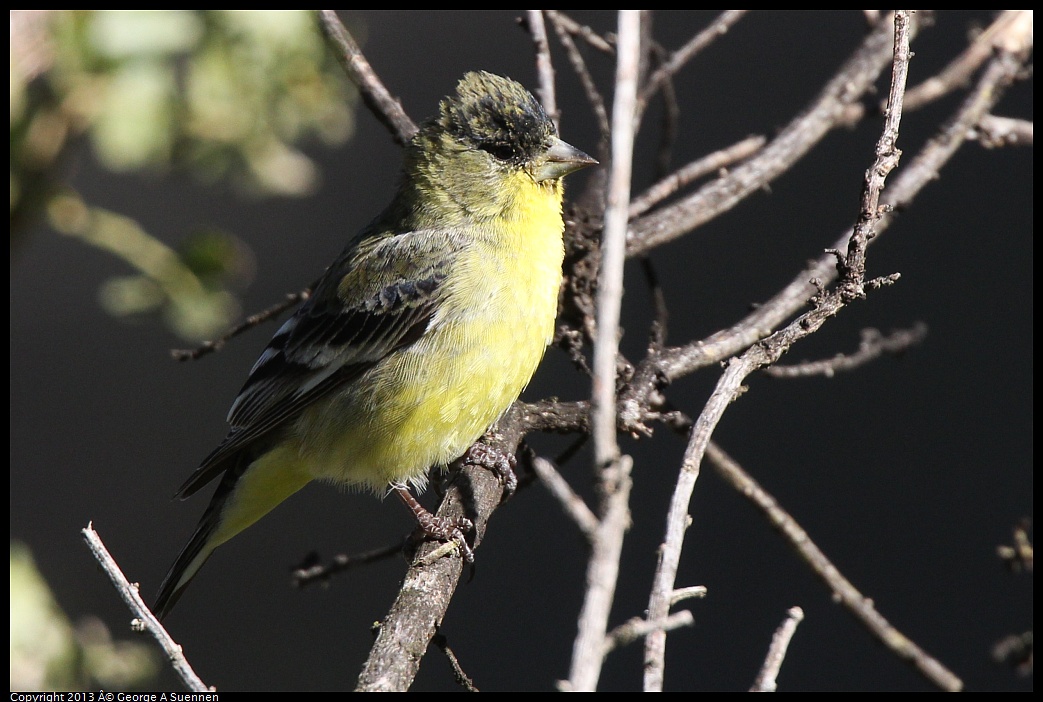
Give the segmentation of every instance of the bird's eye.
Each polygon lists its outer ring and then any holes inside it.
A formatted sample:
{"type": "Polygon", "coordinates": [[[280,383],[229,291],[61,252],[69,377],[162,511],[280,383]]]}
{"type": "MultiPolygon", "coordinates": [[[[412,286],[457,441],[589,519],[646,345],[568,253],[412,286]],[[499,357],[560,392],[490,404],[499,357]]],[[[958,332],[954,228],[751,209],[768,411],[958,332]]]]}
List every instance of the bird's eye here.
{"type": "Polygon", "coordinates": [[[517,155],[516,147],[506,142],[489,141],[481,144],[481,148],[499,160],[504,161],[508,161],[514,159],[517,155]]]}

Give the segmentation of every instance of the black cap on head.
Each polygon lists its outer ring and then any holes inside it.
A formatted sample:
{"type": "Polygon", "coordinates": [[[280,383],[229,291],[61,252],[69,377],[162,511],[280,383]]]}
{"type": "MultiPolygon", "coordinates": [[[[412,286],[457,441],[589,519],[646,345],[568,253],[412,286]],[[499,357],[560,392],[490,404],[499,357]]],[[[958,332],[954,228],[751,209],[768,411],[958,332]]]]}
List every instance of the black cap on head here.
{"type": "Polygon", "coordinates": [[[537,99],[520,84],[512,80],[483,71],[466,73],[458,83],[455,96],[448,97],[442,101],[437,122],[448,132],[459,139],[467,141],[503,161],[519,163],[531,162],[551,146],[556,135],[555,128],[537,99]]]}

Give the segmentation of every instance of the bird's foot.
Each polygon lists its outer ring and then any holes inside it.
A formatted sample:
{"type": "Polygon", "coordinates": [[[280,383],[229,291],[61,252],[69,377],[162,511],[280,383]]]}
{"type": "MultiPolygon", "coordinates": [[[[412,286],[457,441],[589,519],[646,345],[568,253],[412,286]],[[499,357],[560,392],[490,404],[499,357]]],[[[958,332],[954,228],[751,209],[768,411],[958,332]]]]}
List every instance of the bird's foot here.
{"type": "Polygon", "coordinates": [[[518,485],[518,479],[515,470],[517,463],[515,456],[483,443],[476,443],[469,448],[462,457],[464,463],[485,468],[494,474],[499,480],[503,486],[503,496],[501,502],[505,501],[513,495],[518,485]]]}
{"type": "Polygon", "coordinates": [[[395,492],[405,504],[413,513],[418,523],[419,530],[424,538],[454,543],[458,549],[463,559],[468,563],[474,563],[474,553],[466,539],[466,534],[472,531],[474,526],[471,520],[463,516],[453,518],[441,517],[433,514],[421,505],[405,487],[394,487],[395,492]]]}

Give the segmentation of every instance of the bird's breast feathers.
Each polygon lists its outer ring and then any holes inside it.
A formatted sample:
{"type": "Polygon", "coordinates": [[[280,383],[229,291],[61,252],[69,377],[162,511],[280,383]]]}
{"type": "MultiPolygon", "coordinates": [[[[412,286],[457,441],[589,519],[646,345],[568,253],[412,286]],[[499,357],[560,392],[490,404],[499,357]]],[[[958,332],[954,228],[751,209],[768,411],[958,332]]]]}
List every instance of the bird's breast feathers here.
{"type": "Polygon", "coordinates": [[[440,301],[424,335],[415,343],[394,352],[326,403],[307,408],[293,425],[304,463],[315,477],[382,491],[388,483],[424,485],[429,467],[443,466],[458,457],[505,411],[530,380],[553,334],[563,255],[560,185],[535,183],[523,173],[512,185],[512,199],[499,215],[464,233],[466,244],[461,246],[439,291],[440,301]]]}

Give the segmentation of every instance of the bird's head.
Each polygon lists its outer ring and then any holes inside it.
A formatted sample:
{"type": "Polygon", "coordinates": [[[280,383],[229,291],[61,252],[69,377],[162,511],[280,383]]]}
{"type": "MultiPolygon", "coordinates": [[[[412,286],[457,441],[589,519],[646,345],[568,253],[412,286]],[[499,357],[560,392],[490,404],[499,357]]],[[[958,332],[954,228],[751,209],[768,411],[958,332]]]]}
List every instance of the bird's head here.
{"type": "Polygon", "coordinates": [[[470,152],[487,160],[491,167],[526,170],[537,183],[558,179],[583,167],[597,163],[593,158],[558,138],[556,128],[537,99],[519,83],[508,78],[482,71],[466,73],[457,85],[455,93],[441,100],[438,114],[423,125],[417,137],[426,151],[431,151],[432,141],[438,142],[437,152],[457,155],[461,152],[470,152]]]}

